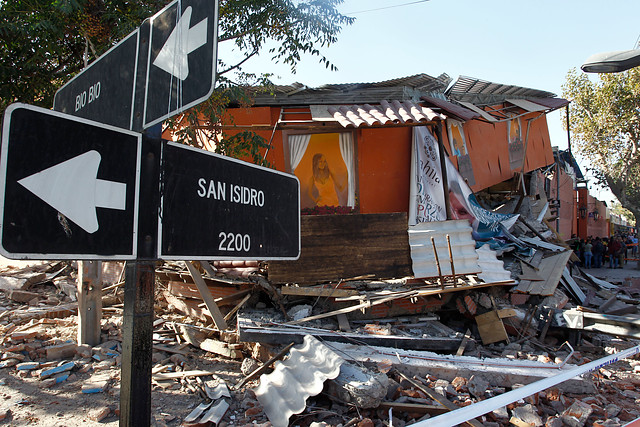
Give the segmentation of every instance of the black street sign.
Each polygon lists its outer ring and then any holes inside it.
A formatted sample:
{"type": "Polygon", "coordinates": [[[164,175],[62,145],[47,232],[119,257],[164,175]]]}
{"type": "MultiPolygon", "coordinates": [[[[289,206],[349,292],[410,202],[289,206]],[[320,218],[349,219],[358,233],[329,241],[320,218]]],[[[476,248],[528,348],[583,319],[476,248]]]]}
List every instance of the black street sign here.
{"type": "Polygon", "coordinates": [[[94,62],[57,91],[54,100],[54,110],[125,129],[132,129],[134,116],[134,102],[136,82],[137,63],[139,44],[139,30],[136,30],[94,62]]]}
{"type": "Polygon", "coordinates": [[[10,259],[69,259],[102,260],[106,259],[235,260],[274,260],[297,259],[300,251],[299,181],[295,176],[172,142],[148,139],[139,134],[33,106],[13,103],[5,113],[0,162],[0,252],[10,259]]]}
{"type": "Polygon", "coordinates": [[[174,1],[150,19],[151,28],[149,62],[147,69],[143,128],[147,128],[169,117],[200,103],[210,96],[214,87],[217,56],[217,42],[218,0],[183,0],[179,2],[174,1]]]}
{"type": "Polygon", "coordinates": [[[146,21],[125,39],[99,58],[60,89],[54,98],[54,110],[126,129],[142,131],[207,99],[212,93],[215,82],[215,67],[217,59],[217,24],[218,0],[175,0],[146,21]]]}
{"type": "Polygon", "coordinates": [[[142,135],[40,108],[21,104],[13,104],[6,111],[3,125],[0,169],[0,250],[4,256],[15,259],[136,259],[139,163],[142,135]]]}
{"type": "Polygon", "coordinates": [[[163,165],[162,205],[160,221],[159,257],[163,259],[208,260],[255,260],[298,259],[300,251],[299,181],[295,176],[175,143],[166,143],[163,147],[163,165]]]}

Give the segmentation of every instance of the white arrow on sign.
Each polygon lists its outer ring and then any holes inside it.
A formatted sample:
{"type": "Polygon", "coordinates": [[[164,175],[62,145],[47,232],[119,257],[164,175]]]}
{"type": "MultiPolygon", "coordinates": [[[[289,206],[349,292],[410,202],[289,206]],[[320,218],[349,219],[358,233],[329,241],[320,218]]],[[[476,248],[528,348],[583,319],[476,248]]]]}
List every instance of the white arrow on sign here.
{"type": "Polygon", "coordinates": [[[52,207],[64,215],[88,233],[95,233],[99,228],[96,211],[97,207],[121,210],[125,210],[126,200],[126,184],[98,179],[97,174],[102,155],[94,150],[92,150],[17,181],[23,186],[52,207]]]}
{"type": "Polygon", "coordinates": [[[187,7],[154,61],[152,64],[183,81],[188,77],[189,73],[188,58],[188,54],[207,43],[207,32],[208,18],[204,19],[194,26],[190,28],[192,11],[192,7],[187,7]]]}

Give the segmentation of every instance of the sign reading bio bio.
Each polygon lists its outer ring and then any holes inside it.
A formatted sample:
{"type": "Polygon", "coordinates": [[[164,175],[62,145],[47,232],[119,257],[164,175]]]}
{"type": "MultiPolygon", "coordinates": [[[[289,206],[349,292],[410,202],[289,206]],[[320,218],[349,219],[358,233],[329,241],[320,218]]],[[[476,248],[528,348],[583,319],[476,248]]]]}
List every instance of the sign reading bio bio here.
{"type": "Polygon", "coordinates": [[[197,104],[210,96],[215,84],[215,67],[217,59],[217,34],[218,0],[174,0],[68,82],[55,95],[54,110],[126,129],[141,131],[197,104]]]}

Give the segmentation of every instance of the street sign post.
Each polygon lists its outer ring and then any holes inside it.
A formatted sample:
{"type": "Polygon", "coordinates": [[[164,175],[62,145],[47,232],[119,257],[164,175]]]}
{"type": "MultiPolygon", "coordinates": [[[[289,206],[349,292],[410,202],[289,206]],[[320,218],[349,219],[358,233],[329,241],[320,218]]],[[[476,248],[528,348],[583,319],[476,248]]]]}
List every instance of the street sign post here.
{"type": "Polygon", "coordinates": [[[126,129],[142,131],[207,99],[212,93],[215,82],[215,67],[217,59],[217,0],[175,0],[156,14],[57,91],[54,101],[54,110],[126,129]]]}
{"type": "Polygon", "coordinates": [[[22,104],[13,104],[6,110],[2,138],[0,174],[3,184],[0,190],[0,250],[5,257],[16,259],[136,259],[137,214],[139,194],[138,185],[141,135],[128,131],[43,109],[22,104]]]}

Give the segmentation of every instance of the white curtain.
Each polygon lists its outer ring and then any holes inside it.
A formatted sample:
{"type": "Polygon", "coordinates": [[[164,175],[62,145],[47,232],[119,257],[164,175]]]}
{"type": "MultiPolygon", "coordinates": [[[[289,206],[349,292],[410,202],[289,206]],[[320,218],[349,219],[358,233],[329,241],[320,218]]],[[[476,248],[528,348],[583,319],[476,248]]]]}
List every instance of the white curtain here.
{"type": "Polygon", "coordinates": [[[303,157],[305,153],[310,140],[311,136],[310,134],[300,134],[298,135],[291,135],[288,137],[290,158],[291,170],[293,173],[303,157]]]}
{"type": "Polygon", "coordinates": [[[352,135],[351,133],[339,133],[339,144],[342,156],[348,172],[348,198],[347,205],[351,207],[355,207],[355,186],[354,147],[352,135]]]}

